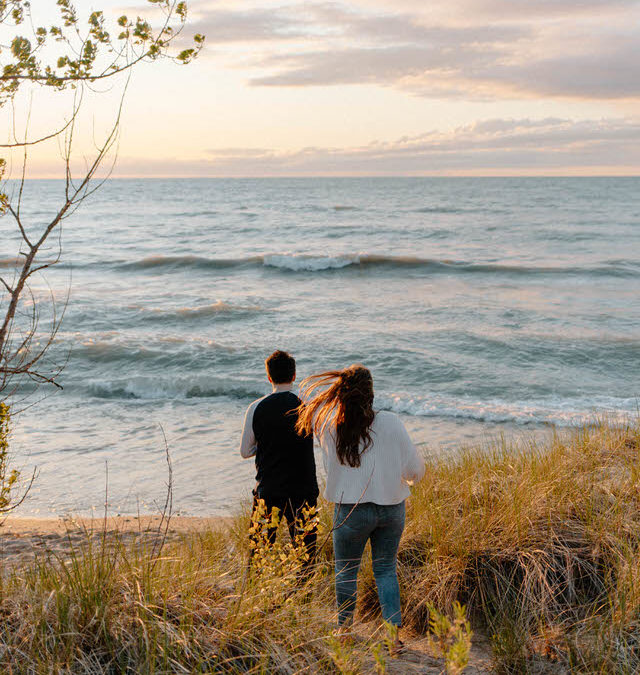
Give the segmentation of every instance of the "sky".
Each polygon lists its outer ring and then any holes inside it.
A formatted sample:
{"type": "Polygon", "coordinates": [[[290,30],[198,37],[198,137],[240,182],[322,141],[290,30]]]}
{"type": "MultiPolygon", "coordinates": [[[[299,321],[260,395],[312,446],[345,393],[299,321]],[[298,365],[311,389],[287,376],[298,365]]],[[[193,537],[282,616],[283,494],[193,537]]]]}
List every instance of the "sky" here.
{"type": "MultiPolygon", "coordinates": [[[[342,2],[304,0],[191,0],[187,33],[205,33],[207,46],[195,62],[185,67],[164,61],[146,65],[136,70],[126,95],[115,176],[485,175],[640,175],[640,0],[349,0],[342,2]]],[[[109,124],[119,90],[108,86],[87,98],[85,109],[92,138],[109,124]]],[[[32,130],[64,117],[68,100],[39,91],[32,100],[32,130]]],[[[30,176],[56,176],[62,169],[58,145],[52,142],[31,157],[30,176]]],[[[153,9],[140,3],[125,7],[113,0],[91,3],[81,0],[78,7],[153,16],[153,9]]],[[[90,142],[79,151],[83,157],[91,154],[90,142]]]]}

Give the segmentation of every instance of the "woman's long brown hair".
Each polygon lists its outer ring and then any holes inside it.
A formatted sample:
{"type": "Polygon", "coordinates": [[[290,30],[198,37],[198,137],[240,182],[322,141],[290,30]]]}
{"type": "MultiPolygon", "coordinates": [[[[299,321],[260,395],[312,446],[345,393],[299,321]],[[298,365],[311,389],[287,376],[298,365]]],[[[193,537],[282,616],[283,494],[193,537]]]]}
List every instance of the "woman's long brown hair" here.
{"type": "Polygon", "coordinates": [[[375,415],[372,405],[374,396],[372,379],[370,371],[362,365],[355,364],[343,370],[329,371],[306,378],[300,383],[301,396],[305,402],[299,407],[296,429],[300,434],[308,434],[312,432],[320,436],[328,426],[335,428],[337,457],[341,464],[359,468],[361,455],[372,443],[370,431],[375,415]],[[313,394],[320,388],[325,388],[323,392],[313,394]]]}

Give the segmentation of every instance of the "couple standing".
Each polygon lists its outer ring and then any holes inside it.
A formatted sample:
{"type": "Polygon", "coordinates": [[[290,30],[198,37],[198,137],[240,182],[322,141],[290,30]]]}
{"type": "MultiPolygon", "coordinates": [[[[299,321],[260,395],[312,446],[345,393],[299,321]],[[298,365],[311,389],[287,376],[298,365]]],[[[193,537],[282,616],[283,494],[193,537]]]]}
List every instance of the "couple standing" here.
{"type": "MultiPolygon", "coordinates": [[[[268,513],[276,506],[285,518],[293,541],[298,527],[304,532],[304,543],[312,561],[315,553],[316,530],[304,527],[308,507],[316,507],[318,491],[313,450],[314,433],[322,451],[326,476],[325,498],[334,504],[333,538],[335,561],[335,584],[339,626],[344,627],[351,621],[356,605],[358,571],[367,540],[371,541],[373,570],[384,621],[401,627],[400,595],[396,567],[398,548],[405,521],[405,500],[410,494],[408,483],[423,477],[425,468],[400,419],[393,413],[373,410],[373,383],[370,371],[361,365],[353,365],[341,371],[331,371],[306,378],[301,384],[302,401],[291,391],[296,374],[295,361],[287,352],[275,351],[264,363],[273,392],[251,404],[246,413],[240,451],[244,458],[255,456],[257,486],[254,492],[254,507],[263,499],[268,513]]],[[[269,541],[275,541],[276,529],[268,531],[269,541]]]]}

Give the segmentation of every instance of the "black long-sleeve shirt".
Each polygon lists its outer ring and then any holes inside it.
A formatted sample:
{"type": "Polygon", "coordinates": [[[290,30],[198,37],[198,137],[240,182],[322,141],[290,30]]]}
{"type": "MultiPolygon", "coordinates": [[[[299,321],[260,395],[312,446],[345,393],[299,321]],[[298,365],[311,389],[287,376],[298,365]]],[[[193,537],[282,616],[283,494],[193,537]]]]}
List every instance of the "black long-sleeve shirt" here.
{"type": "Polygon", "coordinates": [[[318,494],[318,489],[312,435],[304,437],[296,433],[295,426],[297,419],[296,409],[302,401],[291,391],[291,385],[275,385],[273,393],[254,402],[247,410],[240,451],[243,457],[255,456],[257,485],[256,492],[259,497],[280,498],[296,497],[315,498],[318,494]]]}

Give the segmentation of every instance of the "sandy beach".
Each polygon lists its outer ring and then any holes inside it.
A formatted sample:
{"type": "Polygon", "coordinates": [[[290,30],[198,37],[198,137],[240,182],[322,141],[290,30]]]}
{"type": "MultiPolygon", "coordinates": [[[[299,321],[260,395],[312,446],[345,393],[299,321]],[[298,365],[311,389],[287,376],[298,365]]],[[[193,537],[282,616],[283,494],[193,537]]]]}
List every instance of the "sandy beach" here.
{"type": "Polygon", "coordinates": [[[0,560],[4,566],[13,566],[30,560],[39,555],[51,555],[63,557],[74,547],[90,540],[97,540],[105,535],[112,538],[116,537],[125,542],[138,541],[152,543],[164,536],[165,528],[167,540],[174,540],[191,533],[224,528],[231,519],[223,517],[189,517],[179,516],[171,517],[168,524],[158,515],[144,515],[142,516],[114,516],[105,518],[38,518],[8,517],[0,527],[0,560]]]}

